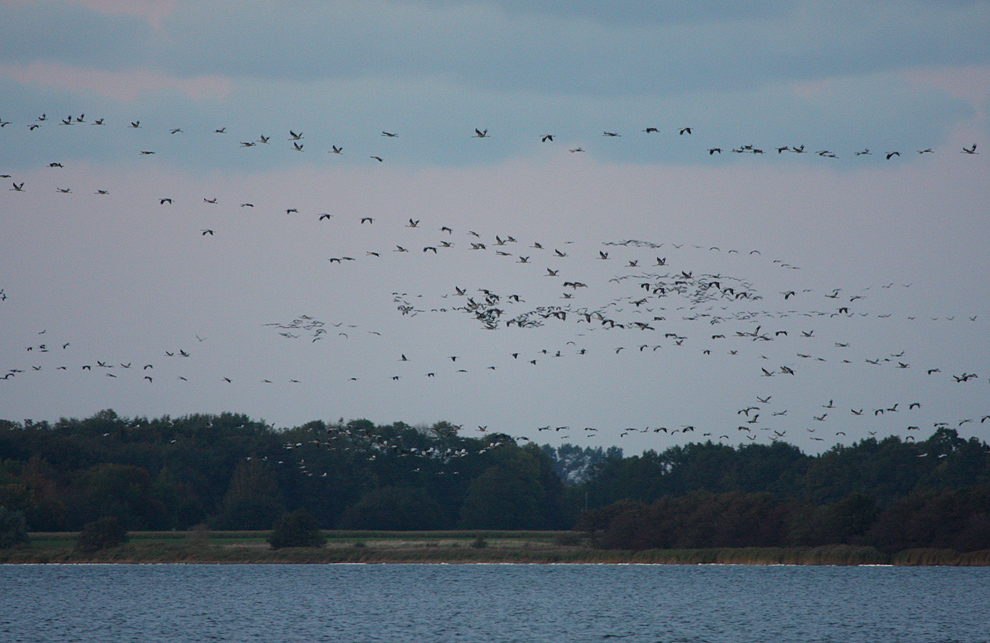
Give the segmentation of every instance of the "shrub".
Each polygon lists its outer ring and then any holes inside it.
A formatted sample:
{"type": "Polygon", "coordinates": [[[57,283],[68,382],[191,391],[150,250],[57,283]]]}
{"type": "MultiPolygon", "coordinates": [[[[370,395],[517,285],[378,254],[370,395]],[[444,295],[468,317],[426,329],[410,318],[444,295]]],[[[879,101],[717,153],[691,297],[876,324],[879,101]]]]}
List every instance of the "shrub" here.
{"type": "Polygon", "coordinates": [[[27,544],[29,540],[26,521],[24,515],[21,511],[10,510],[0,505],[0,549],[5,549],[13,547],[20,544],[27,544]]]}
{"type": "Polygon", "coordinates": [[[282,516],[275,522],[272,533],[267,540],[273,550],[288,547],[322,547],[326,541],[325,537],[319,529],[315,520],[303,510],[298,510],[282,516]]]}
{"type": "Polygon", "coordinates": [[[118,546],[127,542],[127,533],[120,521],[116,517],[108,516],[96,521],[86,524],[76,540],[76,550],[83,552],[94,552],[104,549],[118,546]]]}

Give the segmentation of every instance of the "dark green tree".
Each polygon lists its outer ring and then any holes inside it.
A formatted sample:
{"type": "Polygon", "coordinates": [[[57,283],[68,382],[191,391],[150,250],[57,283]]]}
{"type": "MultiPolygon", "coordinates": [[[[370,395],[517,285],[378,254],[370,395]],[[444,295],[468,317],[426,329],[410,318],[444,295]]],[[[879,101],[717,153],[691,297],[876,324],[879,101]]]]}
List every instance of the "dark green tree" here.
{"type": "Polygon", "coordinates": [[[113,516],[107,516],[86,524],[78,536],[76,542],[76,547],[78,551],[89,553],[118,546],[127,542],[127,532],[120,520],[113,516]]]}
{"type": "Polygon", "coordinates": [[[0,505],[0,549],[7,549],[22,544],[29,544],[29,539],[26,520],[22,512],[9,509],[0,505]]]}
{"type": "Polygon", "coordinates": [[[218,529],[263,529],[271,525],[284,511],[279,485],[268,465],[257,458],[253,457],[239,463],[232,474],[227,492],[224,497],[221,513],[213,520],[213,526],[218,529]]]}
{"type": "Polygon", "coordinates": [[[315,520],[303,510],[298,510],[281,516],[275,523],[272,532],[267,540],[273,550],[288,547],[322,547],[326,541],[325,537],[319,529],[315,520]]]}
{"type": "Polygon", "coordinates": [[[391,530],[401,531],[438,529],[446,522],[439,503],[423,490],[406,487],[384,487],[366,493],[353,505],[345,511],[339,522],[339,528],[346,529],[391,530]]]}
{"type": "Polygon", "coordinates": [[[460,526],[467,529],[537,529],[544,528],[547,494],[541,483],[541,469],[539,460],[531,454],[517,447],[505,446],[495,450],[496,464],[489,467],[470,483],[461,511],[460,526]]]}
{"type": "Polygon", "coordinates": [[[142,467],[112,463],[101,463],[82,472],[76,480],[76,511],[87,519],[112,515],[128,528],[159,529],[166,527],[166,519],[162,505],[155,500],[151,493],[151,482],[149,472],[142,467]]]}

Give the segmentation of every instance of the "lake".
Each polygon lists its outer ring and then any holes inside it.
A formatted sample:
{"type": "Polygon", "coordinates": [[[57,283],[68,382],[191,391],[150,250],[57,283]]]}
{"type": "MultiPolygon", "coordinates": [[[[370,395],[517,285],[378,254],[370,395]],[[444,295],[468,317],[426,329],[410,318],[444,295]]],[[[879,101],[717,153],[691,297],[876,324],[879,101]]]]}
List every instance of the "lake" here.
{"type": "Polygon", "coordinates": [[[574,642],[611,641],[654,643],[821,642],[972,643],[990,641],[990,568],[902,567],[588,565],[0,565],[0,642],[155,642],[206,641],[443,643],[574,642]]]}

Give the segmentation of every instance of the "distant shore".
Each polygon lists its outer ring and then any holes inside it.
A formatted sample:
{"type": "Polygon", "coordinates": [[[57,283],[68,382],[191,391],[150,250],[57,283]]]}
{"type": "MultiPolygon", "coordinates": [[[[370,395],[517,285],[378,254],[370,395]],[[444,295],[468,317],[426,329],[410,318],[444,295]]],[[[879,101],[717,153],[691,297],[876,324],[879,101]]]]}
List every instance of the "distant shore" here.
{"type": "Polygon", "coordinates": [[[596,549],[587,542],[587,538],[571,532],[384,532],[326,531],[327,543],[324,547],[271,549],[266,540],[269,532],[190,532],[132,532],[124,545],[89,553],[74,550],[76,533],[33,533],[30,545],[0,551],[0,564],[417,564],[677,564],[982,566],[990,566],[990,550],[964,553],[941,549],[914,549],[888,554],[871,547],[840,545],[820,547],[688,549],[660,549],[637,551],[596,549]]]}

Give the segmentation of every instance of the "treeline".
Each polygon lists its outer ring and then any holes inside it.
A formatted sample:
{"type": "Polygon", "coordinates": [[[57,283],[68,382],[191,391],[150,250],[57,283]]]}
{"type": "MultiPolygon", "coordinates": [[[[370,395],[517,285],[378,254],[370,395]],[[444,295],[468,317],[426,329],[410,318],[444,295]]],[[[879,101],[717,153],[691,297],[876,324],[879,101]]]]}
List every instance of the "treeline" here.
{"type": "Polygon", "coordinates": [[[269,529],[282,514],[301,509],[315,518],[322,528],[401,530],[452,529],[566,529],[573,525],[575,510],[564,506],[564,487],[545,452],[535,445],[518,446],[509,436],[494,434],[479,439],[462,437],[447,421],[419,429],[400,423],[379,427],[365,420],[327,424],[319,420],[281,431],[239,414],[195,415],[178,418],[123,418],[108,409],[86,419],[63,419],[55,424],[0,421],[0,506],[23,512],[32,531],[74,531],[99,518],[114,515],[130,530],[184,530],[201,524],[214,529],[269,529]]]}
{"type": "Polygon", "coordinates": [[[836,544],[870,545],[888,553],[913,548],[946,548],[964,552],[990,549],[990,446],[974,438],[965,441],[952,429],[941,428],[923,442],[903,441],[895,435],[879,441],[871,438],[850,446],[837,446],[818,456],[808,456],[786,443],[732,447],[710,443],[686,445],[607,462],[585,486],[593,508],[580,517],[576,528],[588,532],[601,547],[622,549],[816,546],[836,544]]]}
{"type": "Polygon", "coordinates": [[[23,514],[33,531],[75,531],[100,518],[112,515],[130,530],[183,530],[202,525],[213,529],[269,529],[280,516],[302,509],[322,528],[393,530],[479,529],[583,529],[600,547],[628,549],[815,545],[847,543],[893,551],[914,547],[945,547],[964,552],[990,548],[990,447],[977,439],[964,440],[952,429],[939,429],[926,441],[906,442],[895,436],[836,447],[820,455],[808,455],[783,442],[729,446],[705,442],[624,458],[620,449],[536,446],[499,433],[465,438],[447,421],[415,428],[400,422],[378,426],[366,420],[310,423],[283,431],[238,414],[194,415],[177,418],[123,418],[109,410],[85,419],[63,419],[54,424],[0,421],[0,506],[23,514]]]}

